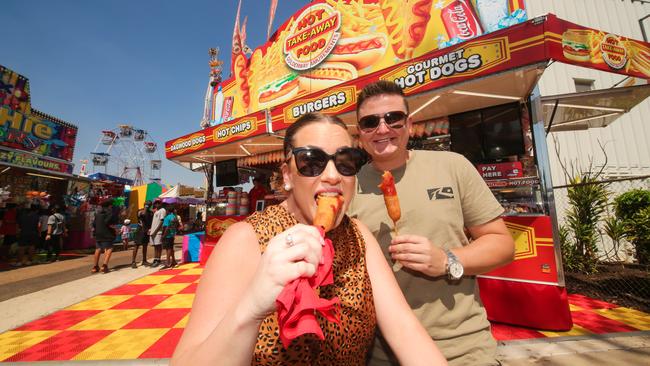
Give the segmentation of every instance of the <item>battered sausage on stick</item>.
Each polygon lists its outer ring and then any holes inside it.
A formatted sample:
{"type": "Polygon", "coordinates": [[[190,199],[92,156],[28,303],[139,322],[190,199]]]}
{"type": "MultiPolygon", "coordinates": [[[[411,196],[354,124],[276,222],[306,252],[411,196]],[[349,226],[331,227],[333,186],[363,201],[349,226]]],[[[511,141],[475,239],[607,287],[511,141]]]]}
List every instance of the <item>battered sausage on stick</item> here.
{"type": "Polygon", "coordinates": [[[313,223],[314,226],[322,227],[325,232],[330,231],[334,227],[339,211],[343,204],[343,198],[340,194],[334,196],[322,194],[317,197],[317,211],[313,223]]]}
{"type": "MultiPolygon", "coordinates": [[[[397,222],[401,217],[401,211],[395,187],[393,175],[388,171],[384,171],[382,178],[382,182],[377,186],[382,190],[386,207],[389,215],[394,224],[395,237],[398,235],[397,226],[397,222]]],[[[393,266],[393,271],[398,272],[402,268],[402,264],[396,261],[393,266]]]]}
{"type": "Polygon", "coordinates": [[[397,222],[401,217],[401,211],[395,187],[394,178],[390,171],[384,171],[381,184],[377,186],[382,190],[384,197],[385,204],[389,215],[394,224],[395,233],[397,234],[397,222]]]}

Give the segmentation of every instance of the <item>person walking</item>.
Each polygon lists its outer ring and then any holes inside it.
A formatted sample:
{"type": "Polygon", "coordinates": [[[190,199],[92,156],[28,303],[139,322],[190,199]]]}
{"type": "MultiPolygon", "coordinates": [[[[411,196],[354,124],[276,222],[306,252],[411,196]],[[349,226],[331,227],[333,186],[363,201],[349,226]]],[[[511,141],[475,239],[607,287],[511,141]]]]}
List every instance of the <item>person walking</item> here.
{"type": "Polygon", "coordinates": [[[17,220],[18,212],[15,203],[11,202],[6,204],[6,208],[2,211],[0,223],[0,235],[3,235],[3,238],[1,252],[1,259],[9,259],[12,245],[17,242],[17,230],[18,232],[17,220]]]}
{"type": "Polygon", "coordinates": [[[94,254],[94,265],[91,270],[92,273],[96,273],[100,271],[99,262],[101,253],[104,252],[104,258],[101,270],[104,273],[108,273],[109,269],[108,265],[110,260],[113,249],[113,243],[116,237],[115,232],[112,226],[116,221],[111,208],[112,204],[112,200],[108,199],[102,202],[99,210],[95,214],[95,218],[93,224],[96,247],[94,254]]]}
{"type": "Polygon", "coordinates": [[[45,208],[41,208],[39,212],[39,221],[38,225],[39,237],[40,238],[38,246],[38,252],[47,252],[48,248],[46,239],[48,227],[48,220],[51,213],[50,209],[45,208]]]}
{"type": "MultiPolygon", "coordinates": [[[[388,262],[397,262],[404,267],[394,266],[395,276],[408,302],[425,328],[436,342],[451,365],[496,365],[496,342],[492,336],[486,313],[479,297],[476,276],[511,262],[514,257],[514,242],[500,216],[504,211],[473,165],[461,155],[451,152],[406,150],[412,124],[406,99],[400,87],[390,81],[380,81],[368,85],[360,92],[357,101],[357,117],[360,144],[373,160],[359,171],[355,197],[347,213],[366,224],[378,241],[388,262]],[[382,193],[378,187],[385,171],[390,171],[394,177],[402,215],[397,224],[399,235],[392,236],[393,221],[388,215],[382,193]],[[471,236],[464,234],[465,227],[471,236]]],[[[387,348],[383,347],[387,333],[376,340],[370,359],[370,365],[398,364],[387,348]]]]}
{"type": "Polygon", "coordinates": [[[166,260],[167,262],[165,268],[172,268],[177,265],[175,258],[174,247],[174,241],[178,228],[180,224],[178,218],[176,214],[176,209],[173,205],[167,210],[167,214],[164,219],[162,224],[163,228],[162,237],[163,245],[162,243],[162,248],[166,250],[166,260]]]}
{"type": "Polygon", "coordinates": [[[47,226],[46,241],[48,249],[47,260],[58,261],[61,250],[63,237],[67,235],[67,229],[64,215],[61,212],[61,206],[55,205],[52,210],[53,214],[48,217],[47,226]]]}
{"type": "Polygon", "coordinates": [[[38,228],[39,222],[39,207],[35,205],[30,205],[28,208],[19,212],[17,220],[18,230],[18,250],[17,265],[22,266],[31,265],[33,261],[35,245],[40,241],[38,228]]]}
{"type": "Polygon", "coordinates": [[[166,215],[166,210],[161,201],[156,201],[154,204],[154,212],[152,220],[151,228],[149,233],[151,238],[150,243],[154,248],[154,258],[152,264],[152,266],[156,267],[161,265],[162,245],[162,226],[164,219],[166,215]]]}
{"type": "Polygon", "coordinates": [[[149,241],[149,230],[150,230],[153,218],[153,213],[151,210],[151,201],[146,201],[143,209],[139,210],[137,215],[138,219],[138,225],[134,240],[131,268],[137,268],[136,260],[138,248],[142,246],[142,260],[141,265],[148,266],[151,264],[147,260],[147,248],[149,241]]]}

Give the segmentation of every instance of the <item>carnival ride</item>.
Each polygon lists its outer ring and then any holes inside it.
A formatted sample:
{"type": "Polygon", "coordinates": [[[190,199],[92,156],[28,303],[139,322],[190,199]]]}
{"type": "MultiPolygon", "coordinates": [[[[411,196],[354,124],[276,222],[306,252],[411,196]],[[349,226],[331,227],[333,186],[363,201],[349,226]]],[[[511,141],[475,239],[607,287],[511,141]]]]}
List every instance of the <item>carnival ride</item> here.
{"type": "Polygon", "coordinates": [[[91,160],[94,174],[100,170],[105,174],[109,174],[133,180],[135,186],[153,182],[159,182],[162,162],[157,143],[153,139],[148,131],[129,125],[123,124],[111,130],[104,130],[93,152],[91,160]]]}

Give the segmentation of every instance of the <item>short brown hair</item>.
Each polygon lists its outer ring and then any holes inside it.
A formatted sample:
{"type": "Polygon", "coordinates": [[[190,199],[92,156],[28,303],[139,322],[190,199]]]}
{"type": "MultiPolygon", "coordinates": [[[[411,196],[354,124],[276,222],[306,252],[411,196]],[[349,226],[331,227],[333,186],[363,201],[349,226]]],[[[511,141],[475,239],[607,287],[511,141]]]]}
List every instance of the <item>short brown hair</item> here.
{"type": "Polygon", "coordinates": [[[364,102],[368,99],[372,97],[383,95],[397,95],[402,97],[406,109],[406,113],[409,114],[409,107],[407,102],[403,91],[400,86],[393,82],[385,80],[381,80],[368,84],[360,91],[357,97],[356,112],[358,117],[359,111],[364,102]]]}
{"type": "Polygon", "coordinates": [[[286,157],[293,146],[293,138],[298,131],[302,128],[314,123],[320,122],[324,122],[340,126],[347,131],[347,127],[343,121],[337,116],[320,113],[308,113],[297,119],[286,131],[283,146],[284,155],[286,157]]]}

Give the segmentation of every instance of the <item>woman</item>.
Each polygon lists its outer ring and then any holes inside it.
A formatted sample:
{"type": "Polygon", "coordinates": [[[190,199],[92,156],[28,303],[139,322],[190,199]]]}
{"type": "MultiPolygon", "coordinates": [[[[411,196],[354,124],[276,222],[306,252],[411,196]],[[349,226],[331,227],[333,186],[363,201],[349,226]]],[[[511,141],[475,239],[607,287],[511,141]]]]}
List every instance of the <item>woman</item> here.
{"type": "Polygon", "coordinates": [[[200,281],[189,321],[172,359],[171,365],[251,364],[322,365],[364,365],[366,353],[374,337],[374,327],[378,325],[402,364],[413,365],[446,364],[445,360],[409,308],[375,239],[364,225],[344,214],[354,193],[355,175],[364,162],[359,150],[351,148],[352,142],[345,125],[339,118],[317,114],[309,114],[302,117],[287,130],[284,145],[287,161],[281,168],[288,196],[286,200],[229,227],[214,250],[200,281]],[[327,234],[333,243],[335,251],[333,263],[334,284],[320,288],[320,297],[329,299],[337,296],[340,300],[340,325],[318,318],[326,340],[320,341],[311,335],[304,335],[297,338],[285,349],[279,339],[275,300],[286,284],[301,277],[311,277],[320,263],[322,252],[322,237],[312,223],[316,210],[315,197],[324,192],[329,195],[342,195],[344,204],[337,217],[334,229],[327,234]]]}

